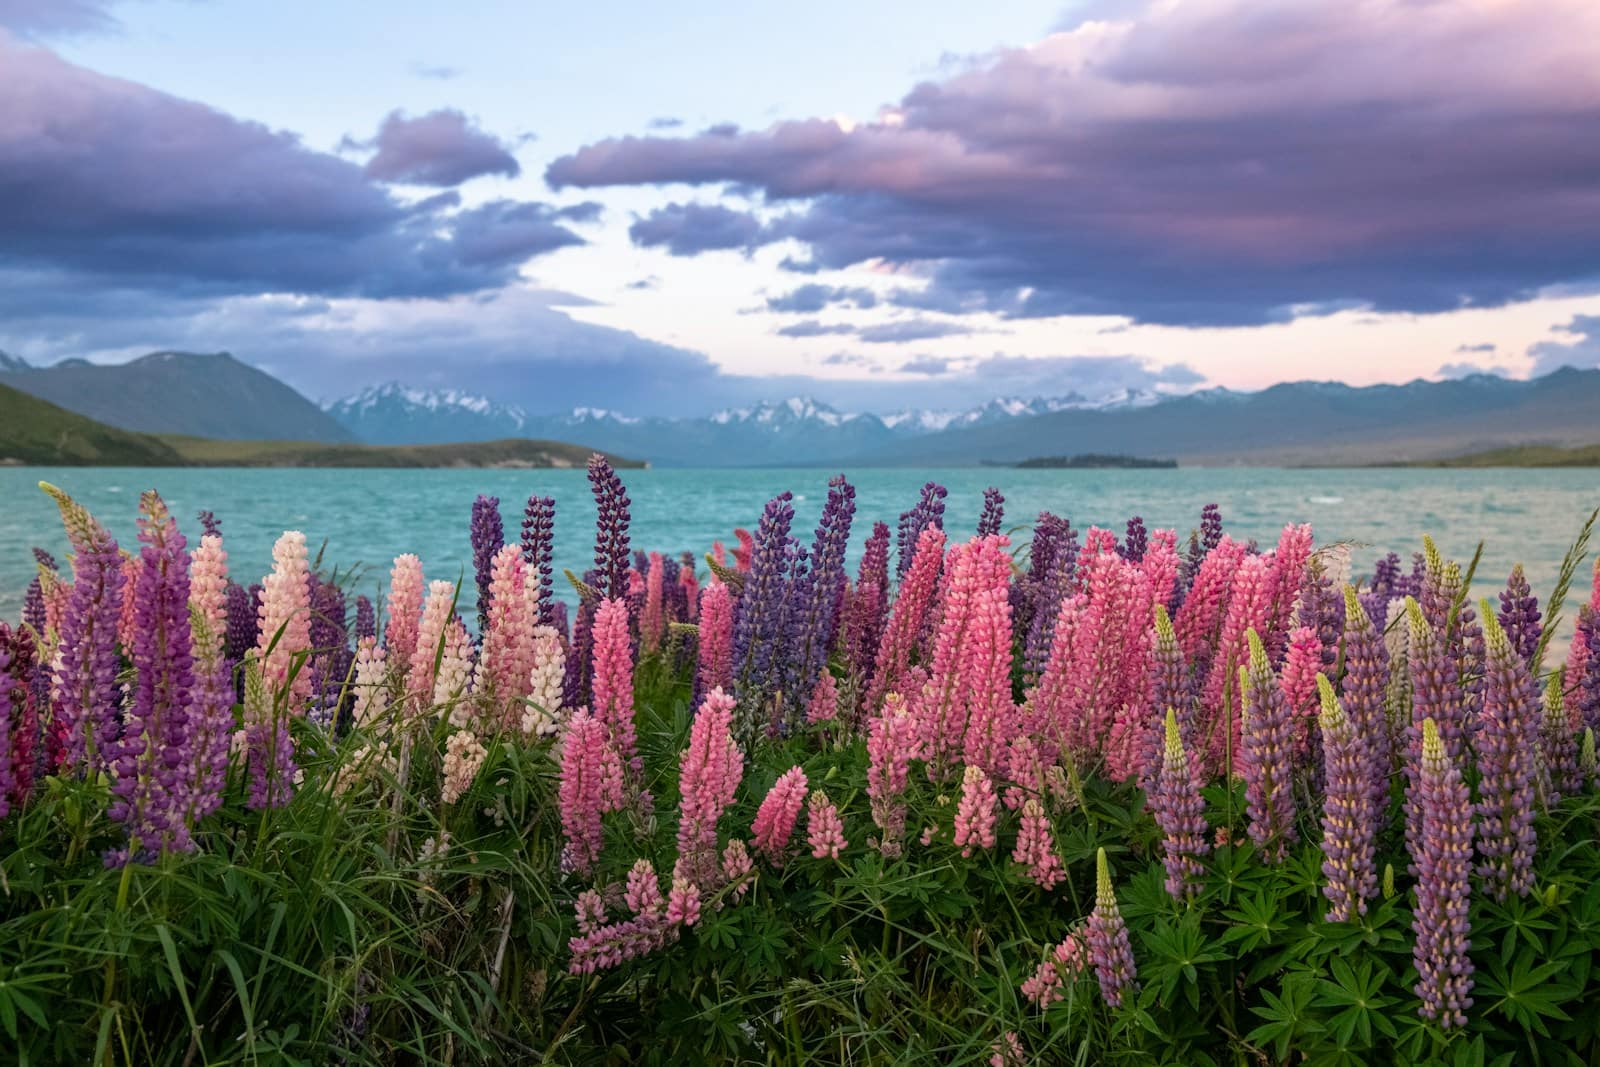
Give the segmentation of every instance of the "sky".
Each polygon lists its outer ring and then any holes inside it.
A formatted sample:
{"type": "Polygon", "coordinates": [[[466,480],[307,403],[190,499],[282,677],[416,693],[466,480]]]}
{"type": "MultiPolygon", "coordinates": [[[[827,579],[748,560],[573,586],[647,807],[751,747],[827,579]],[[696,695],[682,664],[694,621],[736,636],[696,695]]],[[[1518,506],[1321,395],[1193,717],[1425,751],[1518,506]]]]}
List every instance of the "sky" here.
{"type": "Polygon", "coordinates": [[[1600,5],[1588,0],[1212,0],[728,4],[330,3],[305,0],[0,0],[0,349],[41,364],[75,356],[110,363],[157,349],[228,350],[324,400],[384,381],[467,389],[543,412],[593,405],[636,414],[686,415],[803,392],[848,410],[970,406],[992,397],[1246,389],[1310,377],[1364,384],[1485,372],[1517,377],[1600,363],[1600,5]]]}

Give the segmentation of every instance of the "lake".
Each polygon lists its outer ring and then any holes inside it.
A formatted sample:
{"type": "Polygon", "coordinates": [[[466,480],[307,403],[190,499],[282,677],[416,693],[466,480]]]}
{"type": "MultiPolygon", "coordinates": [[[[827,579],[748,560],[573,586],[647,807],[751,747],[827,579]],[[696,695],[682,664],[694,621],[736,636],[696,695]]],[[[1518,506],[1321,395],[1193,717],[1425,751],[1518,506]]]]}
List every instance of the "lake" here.
{"type": "MultiPolygon", "coordinates": [[[[1479,538],[1486,541],[1478,594],[1493,594],[1514,562],[1522,561],[1541,600],[1548,594],[1562,556],[1588,512],[1600,504],[1600,469],[1520,470],[1182,468],[1174,470],[1022,470],[994,469],[866,470],[849,473],[859,495],[852,547],[857,556],[875,518],[893,524],[930,478],[949,487],[946,529],[969,532],[976,523],[985,486],[998,486],[1006,496],[1006,525],[1030,522],[1042,508],[1066,515],[1076,526],[1111,525],[1120,533],[1127,516],[1140,513],[1151,528],[1174,527],[1185,537],[1206,502],[1220,504],[1228,533],[1268,541],[1288,521],[1312,522],[1319,542],[1355,540],[1358,573],[1384,551],[1416,551],[1426,531],[1464,565],[1479,538]]],[[[269,569],[271,543],[284,528],[304,530],[314,553],[325,542],[327,561],[368,568],[359,590],[373,595],[396,553],[417,552],[430,578],[456,578],[470,568],[468,517],[477,493],[500,496],[509,536],[515,537],[528,494],[552,495],[557,501],[557,566],[580,572],[589,565],[594,509],[583,470],[305,470],[257,469],[0,468],[0,617],[15,618],[33,568],[31,545],[64,554],[65,544],[56,510],[36,482],[50,480],[84,502],[127,546],[134,543],[138,494],[150,486],[160,490],[190,537],[197,533],[196,510],[210,508],[221,520],[235,578],[251,581],[269,569]]],[[[833,471],[794,469],[664,469],[621,472],[632,497],[634,546],[658,550],[705,552],[717,537],[731,543],[734,526],[753,527],[767,499],[786,488],[796,492],[796,531],[808,543],[833,471]]]]}

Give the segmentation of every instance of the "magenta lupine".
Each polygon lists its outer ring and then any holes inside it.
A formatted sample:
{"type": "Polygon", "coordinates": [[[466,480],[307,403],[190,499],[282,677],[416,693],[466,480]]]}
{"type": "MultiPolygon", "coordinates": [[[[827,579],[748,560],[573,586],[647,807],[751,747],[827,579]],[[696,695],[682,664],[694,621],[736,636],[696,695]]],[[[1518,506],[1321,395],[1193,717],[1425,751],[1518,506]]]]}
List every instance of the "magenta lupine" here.
{"type": "Polygon", "coordinates": [[[1324,802],[1321,816],[1324,884],[1323,893],[1330,903],[1327,921],[1342,922],[1367,913],[1367,902],[1376,895],[1375,842],[1383,811],[1377,796],[1370,787],[1370,757],[1357,723],[1348,716],[1325,675],[1318,674],[1322,755],[1324,763],[1324,802]]]}
{"type": "Polygon", "coordinates": [[[1251,630],[1259,634],[1269,621],[1274,576],[1270,560],[1257,555],[1245,555],[1239,562],[1228,598],[1228,604],[1215,654],[1203,691],[1202,706],[1211,717],[1206,729],[1211,740],[1210,751],[1214,765],[1225,766],[1240,763],[1242,694],[1230,684],[1239,668],[1249,663],[1250,651],[1246,636],[1251,630]]]}
{"type": "Polygon", "coordinates": [[[673,873],[707,888],[717,885],[718,859],[718,821],[733,800],[743,771],[743,756],[732,735],[734,699],[718,687],[706,694],[692,723],[688,745],[680,757],[680,804],[677,842],[679,857],[673,873]]]}
{"type": "Polygon", "coordinates": [[[594,563],[597,574],[593,583],[601,597],[625,600],[628,590],[629,527],[631,519],[631,502],[621,480],[605,457],[597,453],[588,460],[588,476],[597,511],[594,563]]]}
{"type": "Polygon", "coordinates": [[[1122,918],[1111,881],[1105,849],[1100,847],[1097,851],[1097,881],[1096,904],[1088,920],[1085,939],[1102,995],[1108,1005],[1114,1008],[1122,1007],[1125,994],[1137,991],[1136,968],[1132,952],[1130,935],[1122,918]]]}
{"type": "Polygon", "coordinates": [[[1250,836],[1268,861],[1280,861],[1297,838],[1293,784],[1294,756],[1294,724],[1262,642],[1254,630],[1247,630],[1248,665],[1239,667],[1238,683],[1244,716],[1240,756],[1245,782],[1250,836]]]}
{"type": "Polygon", "coordinates": [[[1002,535],[990,535],[969,546],[975,585],[969,607],[966,638],[960,653],[958,703],[965,703],[962,755],[966,763],[978,765],[994,778],[1004,773],[1007,748],[1020,727],[1012,695],[1011,674],[1013,637],[1008,585],[1010,576],[1009,541],[1002,535]]]}
{"type": "Polygon", "coordinates": [[[263,578],[263,594],[258,616],[257,664],[266,690],[267,707],[252,709],[256,721],[263,721],[270,715],[273,702],[281,697],[289,714],[302,715],[312,688],[312,675],[303,658],[311,648],[310,576],[305,535],[298,531],[285,531],[273,548],[274,567],[272,572],[263,578]]]}
{"type": "Polygon", "coordinates": [[[407,671],[405,687],[413,702],[412,714],[419,714],[432,699],[442,658],[447,632],[453,616],[456,588],[452,583],[441,579],[430,582],[407,671]]]}
{"type": "Polygon", "coordinates": [[[1582,645],[1588,652],[1581,662],[1581,673],[1574,676],[1569,672],[1566,679],[1574,694],[1574,710],[1578,728],[1600,729],[1600,613],[1587,604],[1580,607],[1573,645],[1582,645]]]}
{"type": "Polygon", "coordinates": [[[702,695],[716,688],[731,690],[733,683],[733,618],[734,608],[731,590],[723,583],[719,581],[707,585],[700,591],[698,630],[698,660],[696,674],[696,694],[702,695]]]}
{"type": "Polygon", "coordinates": [[[1173,621],[1183,655],[1199,679],[1209,674],[1240,561],[1246,554],[1244,545],[1224,535],[1217,545],[1202,557],[1182,605],[1173,621]]]}
{"type": "MultiPolygon", "coordinates": [[[[1574,640],[1571,644],[1565,667],[1565,677],[1569,685],[1576,686],[1586,675],[1590,651],[1587,641],[1574,640]]],[[[1600,612],[1600,557],[1597,557],[1594,566],[1589,607],[1596,612],[1600,612]]],[[[1568,709],[1576,714],[1577,708],[1568,709]]],[[[1578,729],[1575,718],[1574,730],[1578,729]]],[[[1539,668],[1541,664],[1535,664],[1535,669],[1539,668]]]]}
{"type": "Polygon", "coordinates": [[[1540,717],[1540,698],[1537,684],[1521,651],[1514,646],[1485,600],[1483,607],[1486,647],[1483,707],[1471,739],[1479,775],[1477,803],[1479,870],[1491,894],[1501,901],[1511,894],[1526,895],[1533,885],[1532,865],[1536,848],[1534,794],[1535,768],[1540,717]]]}
{"type": "Polygon", "coordinates": [[[1310,626],[1298,626],[1291,632],[1280,676],[1280,685],[1291,724],[1297,761],[1303,764],[1309,759],[1319,706],[1316,678],[1323,666],[1322,656],[1323,646],[1319,633],[1310,626]]]}
{"type": "Polygon", "coordinates": [[[622,765],[605,726],[585,709],[580,709],[571,719],[563,747],[558,800],[565,841],[562,857],[562,869],[582,875],[590,874],[601,853],[603,842],[602,814],[620,809],[624,801],[622,765]]]}
{"type": "Polygon", "coordinates": [[[912,652],[925,626],[937,592],[943,562],[945,538],[942,530],[932,525],[926,527],[917,542],[912,564],[905,574],[878,647],[871,684],[864,707],[869,714],[880,708],[888,693],[899,690],[904,683],[912,652]]]}
{"type": "Polygon", "coordinates": [[[1563,670],[1557,670],[1549,676],[1544,692],[1539,742],[1539,782],[1547,809],[1558,803],[1562,797],[1574,795],[1583,790],[1578,761],[1578,744],[1566,706],[1563,688],[1563,670]]]}
{"type": "Polygon", "coordinates": [[[886,523],[876,522],[868,539],[848,602],[844,622],[843,647],[847,665],[855,682],[855,692],[865,693],[870,686],[876,652],[884,629],[889,595],[888,562],[889,529],[886,523]]]}
{"type": "Polygon", "coordinates": [[[12,639],[10,626],[0,621],[0,819],[4,819],[9,813],[13,796],[17,789],[16,762],[13,752],[13,723],[22,716],[18,712],[29,695],[16,679],[16,658],[11,647],[12,639]]]}
{"type": "Polygon", "coordinates": [[[63,760],[69,765],[81,765],[88,774],[105,769],[115,757],[121,732],[116,677],[118,669],[117,628],[126,589],[117,542],[83,507],[59,489],[41,481],[41,487],[57,502],[71,547],[74,578],[60,623],[55,676],[55,716],[61,721],[63,760]]]}
{"type": "Polygon", "coordinates": [[[633,663],[628,607],[622,600],[603,600],[596,612],[594,636],[593,715],[606,726],[613,745],[634,780],[642,774],[643,762],[638,752],[634,720],[633,663]]]}
{"type": "Polygon", "coordinates": [[[1085,923],[1081,922],[1073,926],[1064,939],[1053,948],[1049,956],[1021,986],[1022,994],[1041,1011],[1064,998],[1061,991],[1064,985],[1072,985],[1089,969],[1091,962],[1087,945],[1087,932],[1085,923]]]}
{"type": "Polygon", "coordinates": [[[808,787],[806,775],[800,767],[793,767],[780,776],[761,802],[752,825],[752,845],[776,865],[781,865],[798,817],[805,802],[808,787]]]}
{"type": "Polygon", "coordinates": [[[1356,743],[1364,752],[1363,780],[1372,795],[1373,809],[1380,813],[1387,808],[1392,761],[1390,733],[1386,715],[1386,696],[1390,673],[1389,653],[1382,636],[1375,628],[1353,586],[1344,585],[1344,675],[1342,680],[1341,709],[1350,720],[1356,743]]]}
{"type": "Polygon", "coordinates": [[[991,778],[980,766],[968,765],[964,770],[960,797],[955,818],[955,844],[961,847],[963,857],[969,857],[975,848],[992,849],[996,843],[997,800],[991,778]]]}
{"type": "Polygon", "coordinates": [[[867,750],[869,761],[867,788],[873,820],[881,832],[880,850],[887,856],[898,856],[906,822],[906,807],[902,797],[906,788],[910,761],[917,752],[916,723],[899,694],[891,692],[885,700],[881,709],[871,720],[868,731],[867,750]]]}
{"type": "Polygon", "coordinates": [[[1289,524],[1283,528],[1276,549],[1270,557],[1271,572],[1269,608],[1263,620],[1265,628],[1259,631],[1268,647],[1270,660],[1275,664],[1281,659],[1294,611],[1296,600],[1303,583],[1304,573],[1311,554],[1314,539],[1310,524],[1289,524]]]}
{"type": "Polygon", "coordinates": [[[806,722],[811,725],[834,721],[837,717],[838,709],[838,693],[837,682],[829,670],[823,669],[820,674],[807,703],[806,722]]]}
{"type": "Polygon", "coordinates": [[[842,821],[836,806],[821,789],[811,790],[807,806],[807,843],[813,858],[837,860],[847,844],[842,821]]]}
{"type": "Polygon", "coordinates": [[[640,622],[641,650],[647,653],[653,653],[659,650],[666,630],[666,621],[664,599],[664,560],[660,552],[651,552],[649,556],[649,563],[646,579],[646,594],[640,622]]]}
{"type": "MultiPolygon", "coordinates": [[[[48,670],[41,662],[42,652],[33,630],[25,623],[12,630],[0,622],[0,652],[8,661],[8,666],[0,666],[0,689],[9,689],[8,709],[0,714],[7,721],[0,729],[7,736],[0,740],[0,766],[9,759],[9,801],[15,806],[24,805],[33,793],[38,770],[50,773],[54,769],[47,760],[41,766],[39,748],[42,737],[40,709],[49,710],[48,670]]],[[[0,787],[0,797],[7,791],[0,787]]]]}
{"type": "Polygon", "coordinates": [[[1159,768],[1155,775],[1148,801],[1156,822],[1162,831],[1162,850],[1167,892],[1176,900],[1192,899],[1198,893],[1204,872],[1203,857],[1210,851],[1199,780],[1190,764],[1175,711],[1169,707],[1164,720],[1164,741],[1159,768]]]}
{"type": "Polygon", "coordinates": [[[125,593],[117,626],[118,642],[125,650],[131,648],[134,642],[137,625],[137,609],[131,593],[137,577],[139,565],[137,556],[125,556],[121,563],[121,568],[125,593]]]}
{"type": "Polygon", "coordinates": [[[1039,799],[1030,797],[1023,804],[1020,830],[1012,857],[1013,861],[1024,867],[1026,876],[1047,892],[1065,878],[1065,870],[1056,849],[1053,831],[1039,799]]]}
{"type": "Polygon", "coordinates": [[[1418,781],[1417,827],[1410,850],[1417,875],[1413,955],[1419,978],[1415,991],[1421,1001],[1418,1014],[1448,1030],[1466,1026],[1465,1010],[1472,1006],[1473,965],[1469,956],[1470,940],[1469,900],[1474,831],[1472,807],[1467,787],[1433,719],[1422,720],[1418,781]]]}
{"type": "Polygon", "coordinates": [[[675,926],[692,926],[697,923],[701,913],[701,903],[700,890],[692,883],[680,877],[674,877],[668,896],[666,918],[669,923],[675,926]]]}
{"type": "Polygon", "coordinates": [[[659,878],[650,860],[643,858],[637,860],[627,875],[624,901],[635,916],[656,915],[664,910],[665,902],[661,892],[659,878]]]}

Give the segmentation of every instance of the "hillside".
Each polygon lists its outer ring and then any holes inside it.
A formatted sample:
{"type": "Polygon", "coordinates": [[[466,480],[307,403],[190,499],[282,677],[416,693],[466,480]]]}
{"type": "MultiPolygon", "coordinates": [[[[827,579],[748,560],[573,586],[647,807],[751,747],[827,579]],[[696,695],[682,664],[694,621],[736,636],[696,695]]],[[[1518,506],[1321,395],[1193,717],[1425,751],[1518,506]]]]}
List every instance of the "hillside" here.
{"type": "Polygon", "coordinates": [[[110,426],[132,431],[230,439],[289,439],[333,443],[354,441],[354,436],[320,408],[283,382],[225,353],[156,352],[122,364],[99,365],[76,358],[46,367],[33,367],[14,357],[0,363],[0,382],[110,426]]]}
{"type": "Polygon", "coordinates": [[[1478,452],[1452,458],[1411,465],[1416,466],[1459,468],[1514,467],[1533,468],[1600,467],[1600,443],[1583,446],[1567,448],[1544,445],[1532,445],[1478,452]]]}
{"type": "MultiPolygon", "coordinates": [[[[330,445],[314,442],[217,440],[168,435],[161,438],[181,459],[183,465],[219,467],[434,468],[582,468],[594,450],[585,446],[552,441],[513,438],[484,442],[405,446],[330,445]]],[[[608,455],[615,468],[640,468],[644,463],[608,455]]]]}
{"type": "Polygon", "coordinates": [[[156,438],[107,426],[0,383],[0,463],[36,465],[161,466],[181,465],[183,460],[172,447],[156,438]]]}

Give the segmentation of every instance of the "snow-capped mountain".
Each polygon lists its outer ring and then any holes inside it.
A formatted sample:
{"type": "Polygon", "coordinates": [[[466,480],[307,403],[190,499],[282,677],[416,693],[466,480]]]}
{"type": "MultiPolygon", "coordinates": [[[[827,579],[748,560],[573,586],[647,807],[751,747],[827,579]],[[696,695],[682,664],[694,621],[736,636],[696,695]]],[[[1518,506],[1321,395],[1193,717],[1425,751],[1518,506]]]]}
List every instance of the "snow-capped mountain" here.
{"type": "Polygon", "coordinates": [[[431,390],[409,387],[397,382],[387,382],[324,405],[325,411],[359,438],[373,444],[430,444],[527,436],[528,416],[520,407],[500,404],[480,395],[453,389],[431,390]]]}

